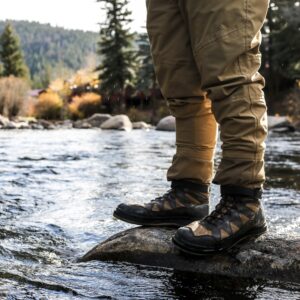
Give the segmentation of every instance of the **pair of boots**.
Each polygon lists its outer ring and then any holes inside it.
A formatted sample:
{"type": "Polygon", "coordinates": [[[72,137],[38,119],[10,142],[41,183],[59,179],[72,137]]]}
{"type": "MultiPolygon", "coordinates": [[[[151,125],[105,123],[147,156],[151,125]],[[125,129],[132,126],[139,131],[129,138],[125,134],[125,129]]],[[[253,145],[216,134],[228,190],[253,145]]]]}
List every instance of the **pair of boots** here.
{"type": "Polygon", "coordinates": [[[221,199],[214,211],[209,214],[209,186],[181,180],[172,182],[171,188],[168,192],[146,204],[142,205],[132,205],[120,204],[114,212],[114,216],[119,219],[134,224],[152,226],[173,226],[180,227],[173,238],[173,241],[176,247],[183,252],[195,255],[201,255],[212,254],[229,249],[245,240],[255,238],[266,232],[267,228],[263,210],[260,200],[262,193],[261,189],[249,189],[241,187],[231,186],[221,186],[221,199]]]}

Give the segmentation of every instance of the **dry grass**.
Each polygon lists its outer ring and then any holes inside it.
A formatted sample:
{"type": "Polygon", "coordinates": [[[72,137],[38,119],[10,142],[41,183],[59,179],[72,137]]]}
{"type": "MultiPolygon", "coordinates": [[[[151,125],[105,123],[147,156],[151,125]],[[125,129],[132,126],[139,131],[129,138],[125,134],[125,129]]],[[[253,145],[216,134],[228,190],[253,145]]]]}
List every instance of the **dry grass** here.
{"type": "Polygon", "coordinates": [[[29,88],[27,81],[23,79],[11,76],[9,77],[0,78],[0,114],[1,114],[7,117],[13,117],[18,115],[22,111],[27,95],[29,88]]]}

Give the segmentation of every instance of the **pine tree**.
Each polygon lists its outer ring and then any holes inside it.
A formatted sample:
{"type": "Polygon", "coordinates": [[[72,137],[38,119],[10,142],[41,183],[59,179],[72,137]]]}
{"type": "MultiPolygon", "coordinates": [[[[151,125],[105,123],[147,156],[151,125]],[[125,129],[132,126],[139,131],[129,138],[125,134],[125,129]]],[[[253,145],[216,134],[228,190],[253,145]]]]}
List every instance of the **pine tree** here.
{"type": "Polygon", "coordinates": [[[133,45],[134,34],[130,33],[129,26],[128,26],[132,21],[130,12],[127,7],[129,0],[96,0],[105,4],[104,8],[107,15],[107,19],[100,31],[100,36],[99,49],[98,53],[102,60],[102,64],[97,69],[100,73],[99,77],[101,81],[101,90],[110,96],[118,94],[122,96],[125,86],[133,81],[134,77],[134,73],[136,56],[132,43],[133,45]]]}
{"type": "Polygon", "coordinates": [[[25,63],[21,49],[19,39],[12,27],[11,24],[7,24],[0,38],[0,61],[2,62],[2,66],[3,70],[1,75],[7,77],[11,75],[18,77],[24,77],[22,78],[28,77],[28,69],[25,63]]]}
{"type": "Polygon", "coordinates": [[[137,82],[137,88],[144,92],[148,92],[151,89],[157,88],[156,74],[155,74],[153,62],[151,54],[149,39],[147,34],[146,33],[142,33],[139,37],[138,42],[139,50],[138,54],[139,60],[139,69],[137,77],[138,77],[137,82]]]}
{"type": "Polygon", "coordinates": [[[267,88],[266,90],[270,99],[275,99],[284,90],[293,87],[295,83],[300,77],[300,22],[299,16],[300,8],[299,3],[295,0],[290,1],[282,0],[272,0],[270,6],[263,32],[264,34],[264,38],[263,45],[261,49],[263,53],[263,67],[262,71],[267,79],[267,88]]]}

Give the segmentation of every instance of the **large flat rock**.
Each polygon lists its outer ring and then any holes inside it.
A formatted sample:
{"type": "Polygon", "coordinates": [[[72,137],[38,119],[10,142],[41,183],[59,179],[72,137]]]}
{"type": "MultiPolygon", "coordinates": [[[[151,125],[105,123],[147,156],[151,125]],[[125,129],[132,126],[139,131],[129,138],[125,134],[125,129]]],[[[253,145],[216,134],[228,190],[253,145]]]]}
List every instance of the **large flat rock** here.
{"type": "Polygon", "coordinates": [[[137,227],[117,234],[96,246],[78,261],[83,262],[93,260],[129,262],[139,264],[172,268],[183,271],[190,271],[204,274],[225,275],[235,277],[248,277],[287,281],[300,283],[300,237],[297,236],[289,239],[273,238],[267,235],[264,236],[255,242],[251,242],[231,250],[230,253],[224,253],[207,257],[189,257],[178,252],[173,245],[171,239],[174,234],[176,229],[168,228],[142,227],[137,227]]]}

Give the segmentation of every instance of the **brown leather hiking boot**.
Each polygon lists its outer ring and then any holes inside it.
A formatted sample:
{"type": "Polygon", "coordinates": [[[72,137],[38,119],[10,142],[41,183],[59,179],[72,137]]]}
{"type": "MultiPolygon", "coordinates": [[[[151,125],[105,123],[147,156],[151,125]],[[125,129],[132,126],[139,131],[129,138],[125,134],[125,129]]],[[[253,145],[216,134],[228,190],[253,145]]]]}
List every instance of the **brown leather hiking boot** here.
{"type": "Polygon", "coordinates": [[[267,227],[262,206],[260,200],[262,193],[260,189],[254,190],[230,186],[226,186],[221,188],[222,199],[213,212],[201,221],[194,222],[185,227],[179,228],[173,239],[174,244],[182,251],[194,255],[205,255],[212,254],[229,249],[238,244],[248,239],[254,239],[266,232],[267,227]]]}
{"type": "Polygon", "coordinates": [[[152,225],[169,226],[183,226],[195,221],[203,218],[208,215],[209,205],[208,207],[209,197],[209,186],[186,181],[173,181],[170,190],[162,196],[155,199],[148,203],[141,205],[136,204],[134,205],[120,204],[113,213],[114,217],[132,224],[154,226],[152,225]]]}

